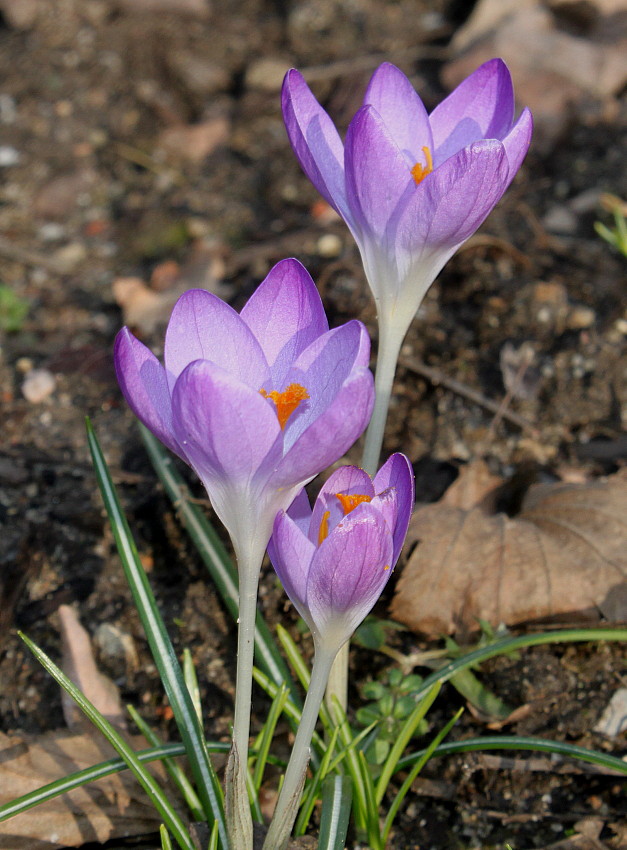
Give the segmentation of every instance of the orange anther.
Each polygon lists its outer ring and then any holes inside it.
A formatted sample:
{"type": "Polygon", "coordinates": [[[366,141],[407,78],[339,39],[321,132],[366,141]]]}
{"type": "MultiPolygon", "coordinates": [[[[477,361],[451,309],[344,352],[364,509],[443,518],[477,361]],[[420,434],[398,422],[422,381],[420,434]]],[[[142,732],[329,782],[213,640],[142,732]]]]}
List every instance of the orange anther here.
{"type": "Polygon", "coordinates": [[[433,162],[431,152],[428,146],[423,146],[422,150],[425,156],[426,162],[426,166],[424,166],[419,162],[416,163],[411,170],[411,173],[417,185],[429,174],[433,171],[433,162]]]}
{"type": "Polygon", "coordinates": [[[329,531],[329,521],[330,511],[328,510],[323,513],[323,514],[319,529],[318,542],[318,546],[327,538],[329,531]]]}
{"type": "Polygon", "coordinates": [[[297,408],[302,401],[309,398],[307,391],[301,384],[293,383],[281,392],[275,391],[268,392],[264,389],[259,390],[262,396],[273,401],[275,405],[278,419],[281,428],[283,430],[290,416],[297,408]]]}
{"type": "Polygon", "coordinates": [[[372,498],[371,496],[358,494],[346,494],[336,493],[335,495],[340,502],[344,515],[346,515],[356,508],[360,504],[364,502],[370,502],[372,498]]]}

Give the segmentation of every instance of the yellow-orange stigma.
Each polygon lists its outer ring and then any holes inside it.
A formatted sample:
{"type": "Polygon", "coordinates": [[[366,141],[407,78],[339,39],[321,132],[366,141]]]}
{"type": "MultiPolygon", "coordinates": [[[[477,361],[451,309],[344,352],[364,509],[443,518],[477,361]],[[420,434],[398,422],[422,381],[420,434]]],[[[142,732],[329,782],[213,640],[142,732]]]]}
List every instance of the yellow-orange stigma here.
{"type": "Polygon", "coordinates": [[[425,167],[419,162],[416,163],[411,170],[412,175],[416,184],[418,184],[429,174],[433,171],[433,162],[431,152],[428,146],[423,146],[422,149],[427,163],[425,167]]]}
{"type": "Polygon", "coordinates": [[[259,391],[262,396],[271,400],[274,402],[280,427],[284,429],[288,419],[297,408],[301,402],[309,398],[309,395],[306,390],[301,384],[293,383],[281,392],[275,391],[267,392],[264,388],[259,391]]]}
{"type": "Polygon", "coordinates": [[[370,502],[372,498],[371,496],[358,494],[346,494],[336,493],[335,496],[340,502],[343,512],[345,516],[353,510],[360,504],[364,502],[370,502]]]}
{"type": "Polygon", "coordinates": [[[323,513],[319,529],[318,542],[318,546],[327,538],[329,531],[329,521],[330,511],[328,510],[323,513]]]}

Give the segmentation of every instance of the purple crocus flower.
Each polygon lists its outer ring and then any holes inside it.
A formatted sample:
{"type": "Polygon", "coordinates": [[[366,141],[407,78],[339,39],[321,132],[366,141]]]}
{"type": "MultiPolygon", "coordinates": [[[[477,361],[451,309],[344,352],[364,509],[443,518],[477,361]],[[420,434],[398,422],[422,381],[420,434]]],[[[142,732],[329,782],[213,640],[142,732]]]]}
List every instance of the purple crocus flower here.
{"type": "Polygon", "coordinates": [[[317,652],[334,655],[347,640],[372,608],[386,584],[398,559],[406,534],[414,500],[412,468],[406,457],[399,453],[391,456],[373,479],[359,467],[350,466],[342,467],[332,474],[322,488],[312,510],[304,489],[288,510],[277,515],[268,551],[273,564],[286,592],[312,632],[317,652]]]}
{"type": "Polygon", "coordinates": [[[362,105],[350,122],[344,146],[331,119],[314,97],[301,74],[293,69],[286,74],[282,94],[283,113],[289,139],[303,170],[322,195],[344,219],[357,242],[382,321],[403,325],[403,336],[427,290],[447,260],[483,222],[511,182],[527,152],[532,132],[532,116],[527,108],[514,122],[514,95],[510,73],[502,60],[496,58],[482,65],[429,114],[406,76],[397,67],[385,62],[373,74],[362,105]]]}
{"type": "Polygon", "coordinates": [[[164,365],[126,328],[119,332],[115,345],[115,366],[121,389],[137,417],[167,446],[193,467],[205,486],[217,514],[229,532],[239,557],[242,548],[265,549],[277,511],[288,506],[302,486],[344,453],[362,433],[370,417],[373,401],[372,377],[368,369],[369,340],[364,326],[356,320],[330,331],[320,298],[310,275],[299,262],[290,258],[275,265],[239,314],[219,298],[206,290],[191,290],[182,295],[173,310],[165,338],[164,365]]]}

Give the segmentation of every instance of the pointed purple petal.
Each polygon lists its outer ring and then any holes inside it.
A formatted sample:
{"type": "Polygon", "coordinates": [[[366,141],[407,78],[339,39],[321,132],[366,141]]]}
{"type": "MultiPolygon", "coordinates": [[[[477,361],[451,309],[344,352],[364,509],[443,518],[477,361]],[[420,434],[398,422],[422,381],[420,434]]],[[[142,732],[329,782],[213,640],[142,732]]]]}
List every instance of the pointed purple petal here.
{"type": "Polygon", "coordinates": [[[179,444],[173,432],[171,399],[164,367],[150,351],[125,327],[117,335],[114,347],[114,360],[117,379],[127,402],[135,414],[163,444],[186,461],[185,453],[179,444]]]}
{"type": "Polygon", "coordinates": [[[351,373],[358,369],[367,365],[369,361],[370,343],[366,329],[360,321],[352,320],[318,338],[304,351],[286,377],[288,383],[294,382],[304,386],[310,396],[288,420],[285,430],[285,444],[288,449],[305,429],[322,414],[332,402],[351,373]]]}
{"type": "Polygon", "coordinates": [[[375,604],[391,574],[393,547],[391,534],[382,515],[368,504],[361,504],[330,535],[315,552],[309,571],[307,590],[306,605],[321,641],[338,646],[347,640],[375,604]]]}
{"type": "Polygon", "coordinates": [[[312,511],[307,493],[303,486],[287,509],[287,514],[307,536],[311,521],[312,511]]]}
{"type": "Polygon", "coordinates": [[[260,394],[210,362],[200,359],[188,366],[177,380],[172,397],[174,431],[190,462],[207,487],[211,498],[210,480],[217,479],[237,484],[248,484],[262,465],[272,467],[282,455],[282,434],[273,405],[260,394]]]}
{"type": "Polygon", "coordinates": [[[268,554],[285,591],[300,614],[311,628],[310,615],[305,603],[307,592],[307,580],[310,564],[315,551],[315,547],[295,522],[285,512],[281,511],[277,515],[274,522],[273,534],[268,547],[268,554]]]}
{"type": "Polygon", "coordinates": [[[531,140],[533,129],[533,120],[532,115],[529,109],[525,108],[514,126],[507,136],[503,139],[503,143],[509,164],[509,171],[508,184],[512,180],[520,167],[527,153],[531,140]]]}
{"type": "Polygon", "coordinates": [[[394,498],[390,501],[386,500],[380,506],[375,498],[372,503],[380,508],[393,534],[394,548],[393,563],[396,563],[403,545],[414,504],[414,477],[412,468],[408,459],[402,453],[394,453],[381,468],[375,477],[373,483],[376,494],[381,494],[388,490],[394,498]]]}
{"type": "Polygon", "coordinates": [[[324,513],[329,510],[328,525],[329,532],[345,517],[340,501],[335,494],[358,494],[373,497],[375,493],[371,478],[364,470],[354,466],[343,466],[332,474],[322,487],[315,502],[311,518],[309,536],[313,543],[318,543],[320,526],[324,513]]]}
{"type": "Polygon", "coordinates": [[[250,329],[242,320],[238,313],[221,299],[206,290],[196,289],[185,292],[175,305],[166,333],[164,358],[171,389],[179,376],[188,365],[196,360],[208,360],[255,389],[260,389],[269,380],[269,370],[261,348],[250,329]]]}
{"type": "Polygon", "coordinates": [[[433,140],[427,112],[421,100],[408,79],[398,68],[389,63],[383,63],[373,74],[365,95],[364,104],[372,106],[380,116],[394,141],[404,155],[411,169],[417,162],[424,160],[423,146],[427,146],[433,153],[433,140]]]}
{"type": "Polygon", "coordinates": [[[303,77],[297,70],[293,69],[286,74],[282,90],[282,106],[284,121],[290,142],[303,171],[321,194],[351,226],[352,217],[346,199],[344,176],[344,159],[343,146],[339,135],[331,119],[312,94],[303,77]]]}
{"type": "Polygon", "coordinates": [[[371,416],[374,400],[373,378],[368,369],[357,369],[346,381],[327,409],[299,436],[278,466],[272,480],[274,486],[289,486],[295,482],[309,480],[341,457],[363,432],[371,416]]]}
{"type": "Polygon", "coordinates": [[[259,342],[271,370],[273,388],[283,390],[288,369],[308,345],[328,330],[328,324],[320,296],[310,275],[301,263],[294,259],[285,259],[274,266],[241,311],[241,318],[259,342]]]}
{"type": "Polygon", "coordinates": [[[510,73],[502,59],[494,59],[485,63],[466,79],[443,101],[431,113],[430,120],[435,148],[434,160],[436,167],[459,150],[480,139],[503,139],[511,129],[514,112],[514,95],[510,73]]]}
{"type": "Polygon", "coordinates": [[[404,207],[416,188],[410,165],[389,132],[380,116],[371,106],[364,106],[357,112],[348,129],[345,148],[346,183],[349,203],[355,219],[366,232],[363,238],[368,239],[368,230],[376,240],[383,236],[390,220],[404,207]]]}

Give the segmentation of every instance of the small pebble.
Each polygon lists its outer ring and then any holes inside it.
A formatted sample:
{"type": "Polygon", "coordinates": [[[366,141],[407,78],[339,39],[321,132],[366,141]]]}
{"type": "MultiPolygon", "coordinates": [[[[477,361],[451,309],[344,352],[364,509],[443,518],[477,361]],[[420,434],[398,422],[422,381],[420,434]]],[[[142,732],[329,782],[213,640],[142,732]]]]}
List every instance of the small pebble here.
{"type": "Polygon", "coordinates": [[[27,373],[21,387],[23,395],[30,403],[37,404],[42,402],[53,393],[56,387],[56,380],[53,374],[49,370],[43,369],[34,369],[27,373]]]}
{"type": "Polygon", "coordinates": [[[338,257],[342,253],[343,244],[341,238],[335,234],[326,234],[321,236],[317,244],[317,251],[318,255],[326,259],[330,259],[338,257]]]}
{"type": "Polygon", "coordinates": [[[0,167],[9,167],[19,164],[21,157],[19,151],[13,147],[2,145],[0,148],[0,167]]]}

